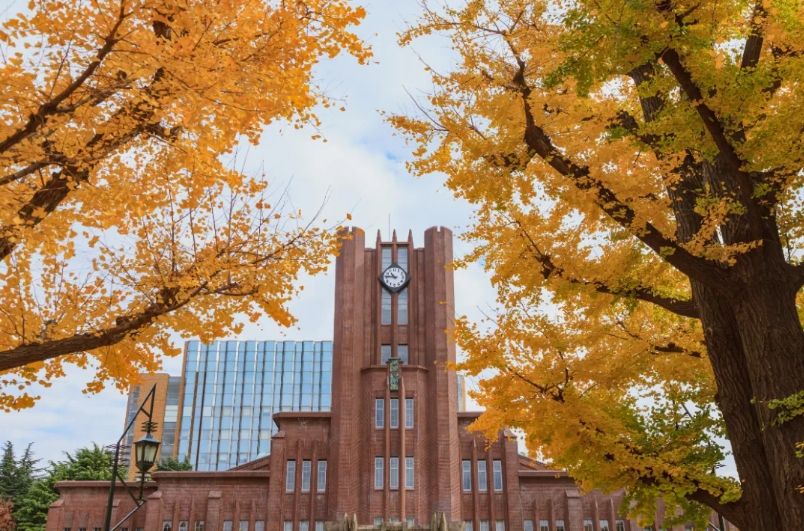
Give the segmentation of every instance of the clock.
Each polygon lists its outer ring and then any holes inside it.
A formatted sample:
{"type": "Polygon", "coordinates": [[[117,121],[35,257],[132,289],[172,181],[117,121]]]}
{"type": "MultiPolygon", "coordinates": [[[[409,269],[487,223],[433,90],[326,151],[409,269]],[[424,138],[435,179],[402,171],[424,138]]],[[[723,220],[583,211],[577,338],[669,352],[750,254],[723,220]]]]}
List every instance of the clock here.
{"type": "Polygon", "coordinates": [[[380,274],[379,279],[384,288],[391,293],[397,293],[403,289],[408,284],[410,277],[405,270],[396,264],[392,264],[380,274]]]}

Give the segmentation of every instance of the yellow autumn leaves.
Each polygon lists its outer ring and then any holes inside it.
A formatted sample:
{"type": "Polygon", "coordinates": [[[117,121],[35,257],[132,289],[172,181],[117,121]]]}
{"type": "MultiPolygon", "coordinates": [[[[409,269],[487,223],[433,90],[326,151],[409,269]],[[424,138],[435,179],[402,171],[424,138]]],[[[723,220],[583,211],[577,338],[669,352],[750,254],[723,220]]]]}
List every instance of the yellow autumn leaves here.
{"type": "Polygon", "coordinates": [[[286,197],[268,192],[266,179],[250,177],[230,168],[223,157],[244,140],[256,143],[265,125],[278,120],[318,124],[313,107],[328,100],[315,86],[311,71],[317,62],[345,51],[363,63],[371,54],[351,30],[366,14],[344,0],[313,0],[289,3],[266,0],[102,0],[88,4],[43,0],[2,24],[0,36],[4,52],[0,73],[4,88],[0,97],[0,231],[0,409],[29,407],[31,396],[1,390],[48,382],[62,373],[64,362],[98,368],[89,389],[97,392],[107,380],[125,387],[140,370],[156,370],[161,356],[178,353],[168,340],[169,331],[206,340],[237,332],[233,315],[266,315],[287,326],[294,320],[285,307],[300,271],[322,271],[335,249],[334,228],[324,228],[286,212],[286,197]]]}

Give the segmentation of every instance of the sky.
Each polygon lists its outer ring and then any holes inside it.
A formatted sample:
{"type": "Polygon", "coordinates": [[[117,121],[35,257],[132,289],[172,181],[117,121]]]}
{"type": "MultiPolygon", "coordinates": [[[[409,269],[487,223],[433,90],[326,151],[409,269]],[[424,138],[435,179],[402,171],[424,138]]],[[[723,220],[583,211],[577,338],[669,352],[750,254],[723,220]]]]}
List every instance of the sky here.
{"type": "MultiPolygon", "coordinates": [[[[453,59],[448,40],[438,37],[417,41],[412,47],[400,48],[397,43],[397,33],[414,21],[420,8],[415,0],[381,0],[363,4],[369,14],[356,32],[373,47],[374,57],[369,65],[361,66],[348,55],[321,63],[315,73],[320,84],[332,98],[345,100],[345,113],[333,108],[320,110],[321,130],[296,130],[281,123],[267,127],[259,145],[238,151],[247,173],[263,166],[273,187],[278,190],[288,185],[292,204],[311,217],[326,199],[322,217],[333,221],[344,219],[347,212],[353,217],[350,223],[367,231],[367,244],[372,245],[378,229],[387,241],[389,226],[403,239],[411,229],[416,247],[423,245],[423,230],[440,224],[458,234],[470,223],[471,209],[467,203],[455,199],[443,186],[441,176],[417,179],[406,172],[405,161],[410,159],[410,149],[383,119],[379,111],[402,112],[411,110],[411,95],[424,94],[431,84],[419,56],[433,66],[448,68],[453,59]],[[327,142],[310,138],[321,133],[327,142]]],[[[81,393],[92,374],[72,367],[65,376],[40,393],[42,398],[33,409],[0,415],[0,442],[10,440],[18,450],[33,442],[34,453],[44,461],[62,459],[62,452],[93,444],[114,444],[124,428],[125,397],[113,387],[93,396],[81,393]]],[[[301,279],[305,291],[289,305],[298,322],[294,329],[281,328],[268,319],[256,324],[247,323],[241,335],[226,339],[325,340],[333,338],[334,267],[326,274],[301,279]]],[[[477,267],[455,273],[456,311],[480,319],[480,309],[494,303],[494,294],[487,276],[477,267]]],[[[163,371],[179,375],[182,356],[164,359],[163,371]]],[[[453,251],[456,257],[470,252],[468,246],[456,238],[453,251]]],[[[5,16],[15,11],[11,5],[5,16]]],[[[25,2],[15,2],[21,9],[25,2]]]]}
{"type": "MultiPolygon", "coordinates": [[[[326,201],[322,217],[331,220],[344,219],[347,212],[353,217],[350,223],[367,231],[366,244],[372,245],[378,229],[387,241],[391,227],[403,239],[412,229],[415,246],[422,246],[424,229],[438,225],[451,228],[457,237],[471,222],[472,208],[464,201],[455,199],[443,185],[443,175],[416,178],[407,173],[404,162],[411,159],[411,149],[384,120],[379,112],[398,113],[411,112],[412,98],[429,92],[431,82],[422,60],[437,71],[448,71],[456,58],[446,38],[434,36],[416,40],[411,47],[399,47],[396,34],[415,21],[420,8],[416,0],[379,0],[362,4],[368,15],[356,32],[373,47],[374,59],[363,67],[347,55],[323,62],[316,70],[317,79],[331,97],[345,100],[346,112],[336,110],[339,105],[317,112],[322,124],[319,131],[308,129],[296,130],[281,123],[267,127],[259,145],[238,151],[247,173],[264,167],[268,178],[277,191],[287,186],[294,206],[310,216],[326,201]],[[327,142],[310,138],[321,133],[327,142]]],[[[62,453],[95,443],[102,445],[114,444],[123,430],[126,397],[113,387],[93,396],[81,393],[92,374],[73,367],[50,388],[41,391],[42,398],[33,409],[0,415],[0,443],[8,439],[20,450],[33,441],[35,454],[45,462],[62,458],[62,453]]],[[[242,334],[225,339],[256,340],[331,340],[333,336],[334,267],[328,273],[300,280],[306,289],[289,306],[298,321],[294,328],[283,328],[266,319],[256,324],[246,322],[242,334]]],[[[487,275],[477,266],[455,272],[456,312],[479,322],[494,304],[495,295],[487,275]]],[[[180,374],[181,358],[165,358],[162,371],[175,375],[180,374]]],[[[466,254],[472,249],[456,237],[453,246],[456,258],[466,254]]],[[[733,460],[727,459],[722,473],[736,475],[733,460]]],[[[470,400],[469,409],[478,409],[470,400]]],[[[11,6],[23,3],[13,0],[11,6]]]]}

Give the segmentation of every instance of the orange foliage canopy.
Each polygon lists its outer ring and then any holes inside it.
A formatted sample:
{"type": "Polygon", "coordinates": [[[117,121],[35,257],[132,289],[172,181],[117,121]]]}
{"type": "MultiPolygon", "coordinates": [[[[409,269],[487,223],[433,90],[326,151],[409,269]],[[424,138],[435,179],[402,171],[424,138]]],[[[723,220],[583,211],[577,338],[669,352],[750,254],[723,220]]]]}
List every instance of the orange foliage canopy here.
{"type": "Polygon", "coordinates": [[[318,123],[313,108],[330,104],[311,79],[315,63],[346,51],[363,64],[371,53],[350,30],[365,16],[362,8],[351,7],[346,0],[99,0],[91,2],[36,1],[0,26],[0,81],[0,280],[0,373],[1,409],[30,407],[35,399],[24,392],[26,386],[61,375],[64,363],[98,366],[88,391],[97,391],[111,378],[122,388],[141,370],[156,371],[161,355],[178,353],[168,340],[170,331],[208,341],[237,331],[236,313],[255,320],[265,315],[286,326],[295,321],[284,306],[297,290],[293,284],[300,272],[321,272],[335,249],[334,232],[301,221],[300,213],[287,213],[282,195],[269,203],[264,178],[247,176],[228,167],[222,158],[244,139],[256,144],[265,125],[281,120],[299,126],[318,123]]]}

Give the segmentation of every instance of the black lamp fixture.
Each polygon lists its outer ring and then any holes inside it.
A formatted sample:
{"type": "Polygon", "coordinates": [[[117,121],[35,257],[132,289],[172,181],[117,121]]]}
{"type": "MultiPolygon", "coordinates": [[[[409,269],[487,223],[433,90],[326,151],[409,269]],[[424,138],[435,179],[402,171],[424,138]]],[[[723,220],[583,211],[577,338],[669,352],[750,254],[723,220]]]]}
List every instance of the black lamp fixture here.
{"type": "Polygon", "coordinates": [[[146,432],[141,438],[134,443],[134,448],[135,464],[138,470],[144,475],[152,468],[156,461],[156,457],[160,443],[151,433],[154,423],[147,420],[144,424],[144,428],[146,432]]]}

